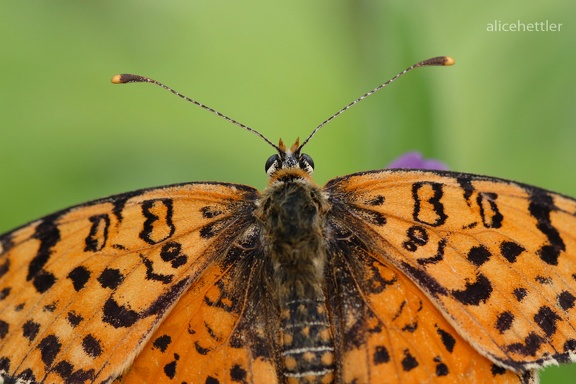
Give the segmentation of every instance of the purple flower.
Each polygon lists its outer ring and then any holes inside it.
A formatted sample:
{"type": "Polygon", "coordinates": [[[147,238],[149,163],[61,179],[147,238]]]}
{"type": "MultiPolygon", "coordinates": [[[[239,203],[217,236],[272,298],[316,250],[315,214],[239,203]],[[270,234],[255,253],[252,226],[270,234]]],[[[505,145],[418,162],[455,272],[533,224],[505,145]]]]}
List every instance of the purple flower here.
{"type": "Polygon", "coordinates": [[[440,170],[448,170],[448,167],[442,162],[438,160],[432,159],[425,159],[418,151],[408,152],[398,157],[391,162],[386,168],[402,168],[417,169],[440,170]]]}

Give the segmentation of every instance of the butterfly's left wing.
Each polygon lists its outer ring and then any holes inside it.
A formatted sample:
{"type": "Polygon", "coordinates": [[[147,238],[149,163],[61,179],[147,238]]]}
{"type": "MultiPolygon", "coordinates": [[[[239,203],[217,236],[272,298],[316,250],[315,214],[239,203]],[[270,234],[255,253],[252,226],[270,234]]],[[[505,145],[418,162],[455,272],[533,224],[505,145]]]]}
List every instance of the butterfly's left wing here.
{"type": "MultiPolygon", "coordinates": [[[[576,347],[576,201],[538,188],[498,179],[451,172],[406,170],[385,170],[355,174],[333,180],[324,188],[333,206],[345,210],[339,215],[353,217],[361,227],[361,243],[369,246],[375,269],[391,266],[402,273],[401,279],[408,278],[428,297],[452,327],[480,353],[503,367],[521,372],[555,363],[572,361],[576,347]]],[[[366,302],[376,308],[375,302],[371,304],[376,295],[364,289],[366,302]]],[[[379,283],[388,281],[385,273],[379,283]]],[[[423,319],[425,325],[433,320],[423,319]]]]}
{"type": "MultiPolygon", "coordinates": [[[[0,237],[0,373],[2,378],[23,383],[82,383],[107,382],[128,368],[159,325],[191,284],[201,282],[207,283],[231,263],[230,259],[223,259],[229,244],[233,244],[253,223],[252,211],[259,192],[249,187],[220,183],[191,183],[134,192],[99,200],[65,210],[38,220],[0,237]]],[[[164,343],[155,339],[160,349],[164,343]]],[[[196,290],[207,289],[196,285],[196,290]]]]}

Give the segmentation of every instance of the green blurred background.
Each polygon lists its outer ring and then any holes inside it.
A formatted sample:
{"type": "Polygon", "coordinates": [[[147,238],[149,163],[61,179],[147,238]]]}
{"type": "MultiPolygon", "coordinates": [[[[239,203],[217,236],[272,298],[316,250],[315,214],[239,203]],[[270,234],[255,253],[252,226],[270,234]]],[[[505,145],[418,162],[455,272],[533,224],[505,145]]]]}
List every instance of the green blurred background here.
{"type": "MultiPolygon", "coordinates": [[[[352,109],[321,130],[305,149],[316,161],[316,180],[322,184],[333,177],[357,171],[381,168],[403,152],[415,149],[449,164],[452,169],[514,179],[575,196],[576,130],[576,8],[571,0],[527,2],[511,1],[343,1],[339,0],[241,1],[105,1],[91,2],[54,1],[46,2],[0,2],[0,233],[72,204],[134,189],[186,181],[219,180],[265,187],[264,161],[274,152],[259,138],[156,87],[144,84],[110,85],[112,74],[128,72],[150,76],[260,131],[275,142],[282,136],[290,145],[297,136],[305,138],[314,127],[356,97],[419,60],[448,54],[456,59],[455,67],[418,69],[352,109]],[[559,32],[487,32],[487,25],[495,21],[563,23],[559,32]]],[[[576,377],[576,368],[547,369],[542,383],[573,383],[576,377]]]]}

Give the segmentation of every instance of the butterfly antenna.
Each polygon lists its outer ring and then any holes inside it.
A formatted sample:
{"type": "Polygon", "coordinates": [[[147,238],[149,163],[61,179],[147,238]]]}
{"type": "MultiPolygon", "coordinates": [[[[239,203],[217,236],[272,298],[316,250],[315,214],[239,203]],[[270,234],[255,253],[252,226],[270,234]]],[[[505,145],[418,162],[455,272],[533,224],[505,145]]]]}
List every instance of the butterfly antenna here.
{"type": "Polygon", "coordinates": [[[389,80],[382,84],[359,97],[317,126],[308,137],[300,146],[298,149],[299,150],[314,136],[319,129],[346,111],[359,102],[383,88],[408,72],[418,67],[435,66],[451,66],[456,62],[451,57],[445,56],[441,56],[428,59],[415,64],[407,68],[389,80]]]}
{"type": "Polygon", "coordinates": [[[159,86],[167,90],[183,99],[196,105],[244,129],[257,135],[273,147],[279,152],[281,152],[280,148],[259,132],[227,116],[219,112],[214,109],[188,97],[161,83],[153,79],[144,76],[129,74],[120,74],[114,76],[111,80],[113,84],[140,83],[151,83],[159,86]]]}

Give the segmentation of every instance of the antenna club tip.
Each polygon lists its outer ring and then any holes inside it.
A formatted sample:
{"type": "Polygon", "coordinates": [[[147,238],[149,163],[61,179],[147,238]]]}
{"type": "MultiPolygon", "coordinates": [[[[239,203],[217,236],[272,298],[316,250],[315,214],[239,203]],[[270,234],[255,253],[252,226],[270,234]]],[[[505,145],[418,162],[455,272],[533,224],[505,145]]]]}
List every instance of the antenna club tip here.
{"type": "Polygon", "coordinates": [[[434,66],[450,66],[455,64],[455,60],[451,57],[447,56],[437,56],[439,57],[434,57],[427,60],[425,60],[413,66],[413,68],[417,67],[434,66]]]}
{"type": "Polygon", "coordinates": [[[419,67],[430,67],[437,66],[444,67],[452,65],[453,65],[457,62],[454,59],[449,56],[438,56],[427,60],[422,61],[417,64],[414,64],[410,69],[416,68],[419,67]]]}
{"type": "Polygon", "coordinates": [[[446,66],[451,66],[455,64],[455,60],[451,57],[447,56],[445,56],[443,65],[446,66]]]}
{"type": "Polygon", "coordinates": [[[125,82],[121,80],[123,75],[119,74],[112,76],[111,82],[114,84],[121,84],[125,82]]]}
{"type": "Polygon", "coordinates": [[[114,84],[124,84],[132,82],[144,82],[149,81],[145,77],[137,75],[129,74],[119,74],[112,77],[111,82],[114,84]]]}

